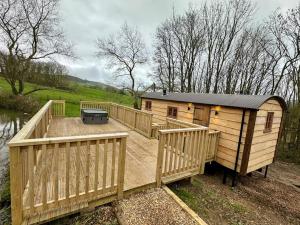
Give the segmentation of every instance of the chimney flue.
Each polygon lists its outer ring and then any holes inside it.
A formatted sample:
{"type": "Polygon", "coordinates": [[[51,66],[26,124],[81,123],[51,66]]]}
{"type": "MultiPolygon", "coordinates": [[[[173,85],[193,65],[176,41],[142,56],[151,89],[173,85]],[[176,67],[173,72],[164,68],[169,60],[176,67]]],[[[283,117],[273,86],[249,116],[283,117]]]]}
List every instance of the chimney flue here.
{"type": "Polygon", "coordinates": [[[163,89],[163,94],[164,96],[167,95],[167,90],[165,89],[163,89]]]}

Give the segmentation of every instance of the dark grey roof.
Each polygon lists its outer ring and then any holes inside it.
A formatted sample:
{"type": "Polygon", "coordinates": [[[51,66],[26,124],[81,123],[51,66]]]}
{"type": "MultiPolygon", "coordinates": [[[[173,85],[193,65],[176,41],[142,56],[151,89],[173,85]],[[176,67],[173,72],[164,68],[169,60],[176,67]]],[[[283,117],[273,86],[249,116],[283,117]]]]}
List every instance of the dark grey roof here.
{"type": "Polygon", "coordinates": [[[285,111],[286,108],[286,104],[282,97],[277,96],[267,95],[240,95],[218,94],[182,93],[167,93],[167,95],[164,95],[160,92],[147,92],[141,97],[144,98],[157,99],[170,101],[185,102],[213,105],[227,106],[240,108],[253,109],[258,109],[263,103],[269,99],[277,99],[285,111]]]}

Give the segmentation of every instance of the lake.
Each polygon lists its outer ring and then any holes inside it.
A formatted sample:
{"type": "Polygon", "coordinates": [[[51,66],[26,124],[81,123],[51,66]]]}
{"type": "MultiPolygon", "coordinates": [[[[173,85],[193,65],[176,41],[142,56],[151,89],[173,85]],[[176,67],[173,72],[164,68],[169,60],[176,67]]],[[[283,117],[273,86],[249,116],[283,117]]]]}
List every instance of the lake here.
{"type": "Polygon", "coordinates": [[[2,185],[5,182],[4,178],[7,173],[9,166],[9,152],[7,144],[12,137],[18,132],[29,119],[30,115],[17,112],[10,110],[6,110],[0,109],[0,190],[2,185]]]}

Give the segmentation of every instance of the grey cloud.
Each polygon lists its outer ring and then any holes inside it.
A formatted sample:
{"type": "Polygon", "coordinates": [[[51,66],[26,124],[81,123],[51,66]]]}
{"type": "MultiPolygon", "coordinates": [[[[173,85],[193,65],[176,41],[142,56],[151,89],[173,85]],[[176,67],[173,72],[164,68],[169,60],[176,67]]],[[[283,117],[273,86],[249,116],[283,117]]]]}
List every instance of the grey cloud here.
{"type": "MultiPolygon", "coordinates": [[[[75,53],[80,59],[73,62],[67,62],[61,60],[62,63],[67,65],[72,75],[87,79],[109,83],[114,79],[111,71],[106,70],[104,65],[95,56],[96,49],[95,44],[96,38],[106,36],[113,32],[116,32],[125,21],[129,24],[137,27],[142,33],[145,39],[148,49],[151,53],[152,43],[156,27],[169,16],[172,14],[173,6],[177,13],[181,13],[188,8],[189,4],[197,5],[202,4],[205,0],[194,0],[190,1],[186,0],[108,0],[61,0],[61,8],[62,26],[65,31],[67,38],[75,44],[75,53]]],[[[257,0],[257,20],[262,20],[278,7],[283,11],[289,8],[294,7],[298,4],[298,0],[257,0]]],[[[150,65],[147,65],[137,70],[138,78],[150,82],[149,75],[150,65]]]]}

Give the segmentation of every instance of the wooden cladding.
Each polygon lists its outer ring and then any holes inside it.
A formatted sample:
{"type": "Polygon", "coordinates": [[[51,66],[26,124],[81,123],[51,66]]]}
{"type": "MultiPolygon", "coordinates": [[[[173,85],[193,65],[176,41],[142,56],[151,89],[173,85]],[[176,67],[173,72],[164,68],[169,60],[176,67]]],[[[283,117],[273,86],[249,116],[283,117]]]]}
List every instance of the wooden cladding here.
{"type": "Polygon", "coordinates": [[[177,107],[168,106],[167,112],[167,116],[171,118],[176,119],[177,117],[178,110],[177,107]]]}
{"type": "Polygon", "coordinates": [[[272,131],[273,120],[274,116],[274,112],[268,112],[267,114],[265,126],[264,133],[267,133],[272,131]]]}
{"type": "Polygon", "coordinates": [[[152,109],[152,101],[145,101],[145,110],[151,111],[152,109]]]}

